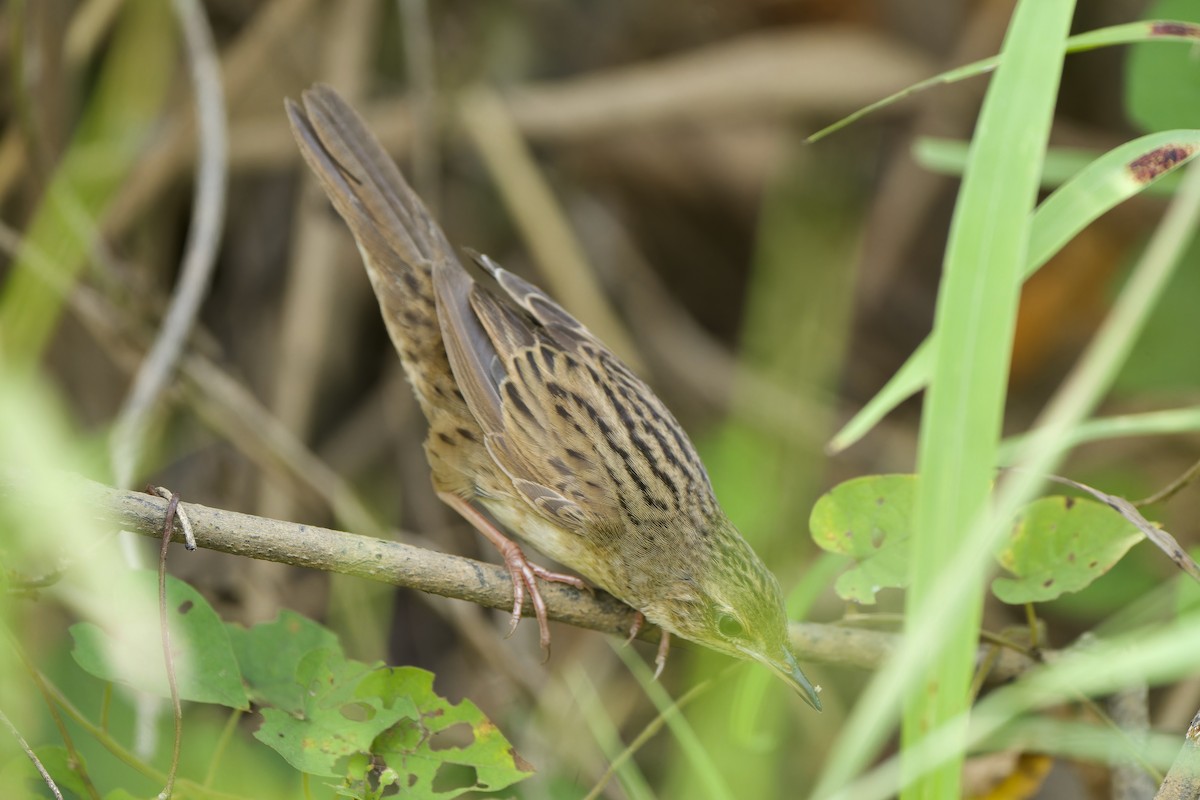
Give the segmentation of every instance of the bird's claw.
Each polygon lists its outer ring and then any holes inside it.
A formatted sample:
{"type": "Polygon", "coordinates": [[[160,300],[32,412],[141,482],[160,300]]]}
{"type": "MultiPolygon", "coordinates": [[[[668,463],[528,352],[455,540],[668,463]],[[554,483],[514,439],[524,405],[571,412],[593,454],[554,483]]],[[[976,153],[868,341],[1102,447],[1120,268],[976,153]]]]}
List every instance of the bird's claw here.
{"type": "Polygon", "coordinates": [[[659,678],[665,666],[670,646],[670,634],[665,630],[661,630],[661,636],[655,660],[656,667],[654,675],[655,681],[659,678]]]}
{"type": "Polygon", "coordinates": [[[628,637],[625,642],[624,646],[628,646],[635,640],[645,624],[645,615],[640,611],[635,611],[634,618],[630,628],[628,637]]]}
{"type": "Polygon", "coordinates": [[[529,562],[519,545],[501,533],[490,520],[463,498],[449,491],[439,491],[437,496],[467,520],[499,550],[512,581],[514,601],[510,626],[506,638],[514,633],[522,617],[526,591],[533,607],[539,628],[539,640],[544,653],[544,661],[550,657],[550,636],[546,606],[537,585],[537,578],[547,581],[567,584],[581,590],[593,591],[582,579],[576,576],[553,572],[529,562]]]}
{"type": "Polygon", "coordinates": [[[543,663],[550,658],[550,635],[546,605],[537,586],[537,578],[548,582],[563,583],[581,590],[592,591],[590,587],[581,579],[576,576],[553,572],[528,561],[518,546],[513,544],[511,548],[504,549],[505,564],[512,579],[514,591],[514,603],[511,622],[507,636],[512,636],[522,617],[525,597],[527,592],[538,623],[539,633],[539,642],[544,654],[543,663]]]}
{"type": "MultiPolygon", "coordinates": [[[[660,629],[660,640],[655,660],[656,668],[653,676],[656,681],[663,672],[669,651],[670,635],[665,629],[660,629]]],[[[644,614],[640,611],[636,611],[630,628],[629,635],[624,646],[630,645],[642,630],[646,621],[644,614]]]]}

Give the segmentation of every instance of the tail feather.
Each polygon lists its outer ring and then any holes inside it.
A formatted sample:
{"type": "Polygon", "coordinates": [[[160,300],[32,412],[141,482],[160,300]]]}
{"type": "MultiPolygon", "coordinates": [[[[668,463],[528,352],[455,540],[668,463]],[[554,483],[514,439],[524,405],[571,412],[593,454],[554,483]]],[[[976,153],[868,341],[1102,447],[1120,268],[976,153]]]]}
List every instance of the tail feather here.
{"type": "Polygon", "coordinates": [[[455,387],[439,327],[432,280],[433,265],[439,262],[458,263],[445,235],[403,177],[398,168],[353,109],[330,87],[319,85],[303,93],[303,107],[287,100],[286,109],[292,129],[302,154],[354,236],[375,291],[389,333],[427,416],[436,411],[455,411],[462,402],[455,387]]]}

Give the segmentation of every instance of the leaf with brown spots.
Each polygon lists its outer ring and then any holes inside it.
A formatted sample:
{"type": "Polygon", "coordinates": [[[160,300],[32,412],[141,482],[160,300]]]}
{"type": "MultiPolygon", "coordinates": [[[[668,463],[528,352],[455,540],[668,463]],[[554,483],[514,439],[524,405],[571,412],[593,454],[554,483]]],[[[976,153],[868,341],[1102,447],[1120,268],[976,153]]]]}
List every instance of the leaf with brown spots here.
{"type": "Polygon", "coordinates": [[[1111,569],[1132,546],[1145,538],[1138,529],[1106,505],[1089,499],[1053,496],[1039,499],[1026,508],[1014,525],[1012,535],[997,555],[998,561],[1014,578],[998,577],[992,583],[993,593],[1004,602],[1012,604],[1050,601],[1063,594],[1082,590],[1111,569]]]}
{"type": "Polygon", "coordinates": [[[856,564],[839,577],[834,589],[842,599],[864,604],[874,604],[876,592],[884,588],[904,588],[908,581],[915,475],[880,475],[856,478],[836,486],[817,501],[809,518],[813,540],[823,549],[848,556],[856,564]]]}

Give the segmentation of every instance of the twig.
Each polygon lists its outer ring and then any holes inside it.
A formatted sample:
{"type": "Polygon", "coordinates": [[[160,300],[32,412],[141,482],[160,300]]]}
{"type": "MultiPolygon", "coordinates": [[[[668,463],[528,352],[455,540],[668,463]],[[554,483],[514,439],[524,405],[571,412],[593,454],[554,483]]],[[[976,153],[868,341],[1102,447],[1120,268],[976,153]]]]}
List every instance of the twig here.
{"type": "Polygon", "coordinates": [[[1194,800],[1200,792],[1200,712],[1193,717],[1185,737],[1184,745],[1155,796],[1155,800],[1194,800]]]}
{"type": "MultiPolygon", "coordinates": [[[[378,536],[387,535],[387,529],[376,520],[354,489],[263,407],[247,388],[202,354],[192,352],[185,355],[180,367],[180,392],[202,421],[228,440],[263,471],[296,484],[298,492],[325,501],[339,524],[378,536]]],[[[133,373],[141,353],[140,335],[97,292],[83,285],[69,287],[56,272],[45,253],[27,242],[24,246],[30,265],[64,295],[78,318],[120,366],[133,373]]],[[[484,659],[534,695],[530,669],[516,669],[505,651],[484,642],[484,627],[438,605],[430,605],[436,613],[446,615],[484,659]]],[[[18,251],[22,246],[20,235],[0,222],[0,251],[18,251]]],[[[421,537],[405,534],[410,541],[419,541],[421,537]]]]}
{"type": "Polygon", "coordinates": [[[1151,523],[1135,508],[1134,504],[1124,498],[1106,493],[1082,483],[1056,475],[1046,475],[1048,480],[1077,489],[1090,495],[1111,508],[1140,530],[1152,543],[1163,551],[1179,568],[1196,581],[1200,583],[1200,567],[1174,537],[1165,530],[1151,523]]]}
{"type": "Polygon", "coordinates": [[[63,800],[63,796],[57,785],[31,747],[3,711],[0,711],[0,720],[18,742],[23,751],[35,767],[48,787],[58,800],[63,800]]]}
{"type": "MultiPolygon", "coordinates": [[[[184,511],[178,508],[177,503],[175,508],[168,507],[168,515],[177,520],[184,536],[184,545],[187,550],[192,551],[196,549],[195,537],[188,517],[184,511]]],[[[178,498],[177,494],[164,487],[147,486],[146,493],[151,495],[160,497],[169,501],[174,497],[178,498]]]]}
{"type": "MultiPolygon", "coordinates": [[[[344,532],[190,504],[183,505],[190,517],[198,546],[211,550],[365,578],[433,594],[465,600],[490,608],[512,609],[512,584],[504,567],[400,543],[344,532]]],[[[145,536],[160,536],[166,501],[146,494],[115,489],[78,478],[79,495],[102,520],[145,536]]],[[[553,619],[587,628],[625,635],[632,623],[632,609],[602,592],[594,599],[586,593],[565,585],[549,584],[542,591],[553,619]]],[[[21,485],[22,476],[0,470],[0,496],[21,485]]],[[[657,641],[657,631],[651,630],[641,638],[657,641]]],[[[182,533],[177,531],[173,540],[182,541],[182,533]]]]}
{"type": "MultiPolygon", "coordinates": [[[[200,548],[355,576],[499,609],[512,609],[512,584],[504,567],[395,542],[302,524],[271,519],[185,503],[200,548]]],[[[791,623],[791,642],[804,661],[872,669],[884,662],[899,646],[901,635],[846,628],[835,624],[791,623]]],[[[90,513],[105,522],[150,537],[159,537],[167,501],[136,492],[115,489],[79,477],[63,476],[64,491],[76,486],[78,501],[85,503],[90,513]]],[[[625,637],[632,626],[634,610],[601,591],[593,595],[562,584],[539,586],[551,620],[625,637]]],[[[34,478],[16,471],[0,469],[0,500],[9,494],[13,503],[36,501],[37,493],[22,491],[34,478]]],[[[993,681],[1009,681],[1036,665],[1032,659],[1010,651],[1003,651],[990,672],[993,681]]],[[[655,642],[660,634],[653,626],[646,626],[638,638],[655,642]]],[[[172,540],[183,542],[182,532],[177,531],[172,540]]],[[[982,648],[977,657],[982,660],[987,654],[982,648]]]]}
{"type": "Polygon", "coordinates": [[[1197,461],[1180,476],[1165,488],[1145,498],[1131,502],[1136,507],[1141,507],[1165,501],[1200,477],[1200,461],[1197,461]]]}
{"type": "Polygon", "coordinates": [[[164,788],[158,797],[167,800],[172,796],[180,756],[182,736],[182,710],[174,660],[171,646],[167,606],[166,563],[180,497],[178,493],[169,493],[162,526],[162,539],[158,569],[158,596],[160,631],[164,662],[174,717],[174,735],[171,759],[164,788]]]}

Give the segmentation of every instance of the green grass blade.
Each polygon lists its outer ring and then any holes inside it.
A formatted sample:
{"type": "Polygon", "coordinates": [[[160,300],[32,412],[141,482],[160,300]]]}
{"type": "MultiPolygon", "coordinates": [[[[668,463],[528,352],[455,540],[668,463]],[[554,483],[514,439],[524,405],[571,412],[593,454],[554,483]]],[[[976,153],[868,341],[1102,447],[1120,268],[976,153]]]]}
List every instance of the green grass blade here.
{"type": "MultiPolygon", "coordinates": [[[[610,764],[610,772],[617,778],[630,800],[654,800],[655,796],[633,758],[634,745],[627,748],[622,746],[619,730],[607,712],[599,694],[583,668],[578,664],[574,664],[565,673],[564,678],[594,739],[610,764]]],[[[600,785],[595,786],[589,794],[589,798],[597,796],[604,790],[604,779],[608,778],[607,772],[600,785]]]]}
{"type": "MultiPolygon", "coordinates": [[[[1068,0],[1026,0],[1018,5],[1003,50],[1003,60],[985,98],[951,230],[935,326],[941,334],[932,350],[933,377],[923,413],[919,454],[918,535],[914,540],[915,570],[906,621],[906,641],[894,659],[868,685],[834,746],[816,793],[818,797],[833,796],[872,758],[891,728],[899,699],[908,697],[904,728],[905,748],[917,745],[922,734],[960,716],[967,704],[982,594],[976,582],[963,583],[955,604],[932,608],[942,575],[958,566],[946,563],[966,532],[983,519],[999,437],[1012,332],[1014,328],[1022,267],[1027,261],[1033,207],[1055,101],[1073,3],[1068,0]],[[958,612],[948,620],[947,608],[958,612]]],[[[962,740],[954,740],[946,761],[930,772],[905,777],[914,780],[904,792],[904,798],[959,797],[962,740]]]]}
{"type": "MultiPolygon", "coordinates": [[[[1105,47],[1151,41],[1175,41],[1194,42],[1200,38],[1200,26],[1189,22],[1164,20],[1129,23],[1100,29],[1073,36],[1066,40],[1065,53],[1077,53],[1105,47]]],[[[993,56],[944,72],[906,88],[862,108],[809,136],[806,141],[814,143],[874,112],[933,87],[951,84],[995,70],[1001,56],[993,56]]]]}
{"type": "Polygon", "coordinates": [[[19,257],[0,294],[0,355],[12,364],[36,363],[58,321],[66,288],[70,287],[87,261],[95,231],[94,223],[140,154],[165,99],[176,58],[176,39],[169,5],[155,0],[136,0],[125,7],[95,89],[76,134],[55,173],[27,234],[28,242],[49,254],[56,268],[52,273],[37,269],[31,257],[19,257]]]}
{"type": "MultiPolygon", "coordinates": [[[[961,568],[954,559],[965,532],[985,519],[1004,410],[1011,347],[1025,263],[1038,252],[1031,222],[1062,69],[1062,44],[1069,32],[1074,0],[1025,0],[1018,5],[1002,49],[1003,58],[985,96],[950,233],[935,320],[940,336],[931,348],[933,369],[923,411],[918,452],[918,484],[911,587],[906,605],[906,633],[930,626],[946,626],[945,644],[928,654],[923,679],[908,688],[902,731],[903,748],[914,747],[931,731],[961,715],[968,708],[984,593],[972,591],[951,612],[930,606],[944,572],[961,568]]],[[[903,799],[959,797],[963,751],[953,742],[949,759],[930,771],[908,770],[916,778],[901,794],[903,799]]]]}
{"type": "MultiPolygon", "coordinates": [[[[1200,431],[1200,408],[1193,407],[1100,418],[1087,421],[1067,432],[1061,441],[1063,448],[1070,449],[1081,444],[1110,439],[1157,435],[1176,435],[1200,431]]],[[[1006,439],[1002,444],[999,457],[1002,465],[1008,465],[1036,432],[1023,434],[1006,439]]]]}
{"type": "Polygon", "coordinates": [[[718,800],[733,800],[734,794],[714,764],[699,736],[679,710],[676,703],[653,675],[651,671],[632,648],[627,648],[617,645],[614,650],[641,685],[646,694],[666,720],[668,726],[679,745],[684,755],[697,773],[706,796],[718,800]]]}
{"type": "MultiPolygon", "coordinates": [[[[1200,149],[1200,130],[1175,130],[1143,136],[1121,145],[1096,159],[1047,198],[1034,213],[1030,233],[1030,247],[1022,278],[1027,279],[1060,250],[1063,245],[1090,223],[1117,205],[1155,183],[1192,159],[1200,149]]],[[[828,446],[829,451],[838,452],[857,442],[889,412],[926,385],[930,374],[930,342],[936,338],[936,333],[925,340],[879,392],[837,433],[828,446]]]]}
{"type": "MultiPolygon", "coordinates": [[[[965,169],[969,145],[967,141],[934,137],[919,137],[913,144],[912,155],[919,165],[934,173],[959,178],[965,169]]],[[[1103,151],[1092,148],[1052,147],[1047,154],[1041,178],[1042,190],[1051,191],[1066,183],[1103,155],[1103,151]]],[[[1179,183],[1177,171],[1172,173],[1144,188],[1144,194],[1156,196],[1170,196],[1176,191],[1179,183]]]]}
{"type": "MultiPolygon", "coordinates": [[[[967,727],[966,740],[971,747],[993,740],[1012,722],[1037,709],[1075,702],[1082,696],[1098,696],[1124,688],[1132,681],[1143,681],[1151,685],[1170,682],[1194,673],[1196,660],[1200,657],[1200,628],[1194,616],[1149,629],[1142,628],[1129,634],[1096,641],[1091,647],[1075,649],[1017,682],[994,691],[981,701],[967,720],[964,716],[931,733],[916,750],[906,753],[930,764],[943,760],[947,749],[959,740],[961,728],[967,727]]],[[[839,800],[882,800],[894,796],[894,787],[900,775],[899,758],[893,757],[880,764],[865,776],[840,788],[835,797],[839,800]]],[[[1114,748],[1109,755],[1110,760],[1124,756],[1122,749],[1114,748]]],[[[1157,762],[1162,758],[1145,753],[1157,762]]]]}

